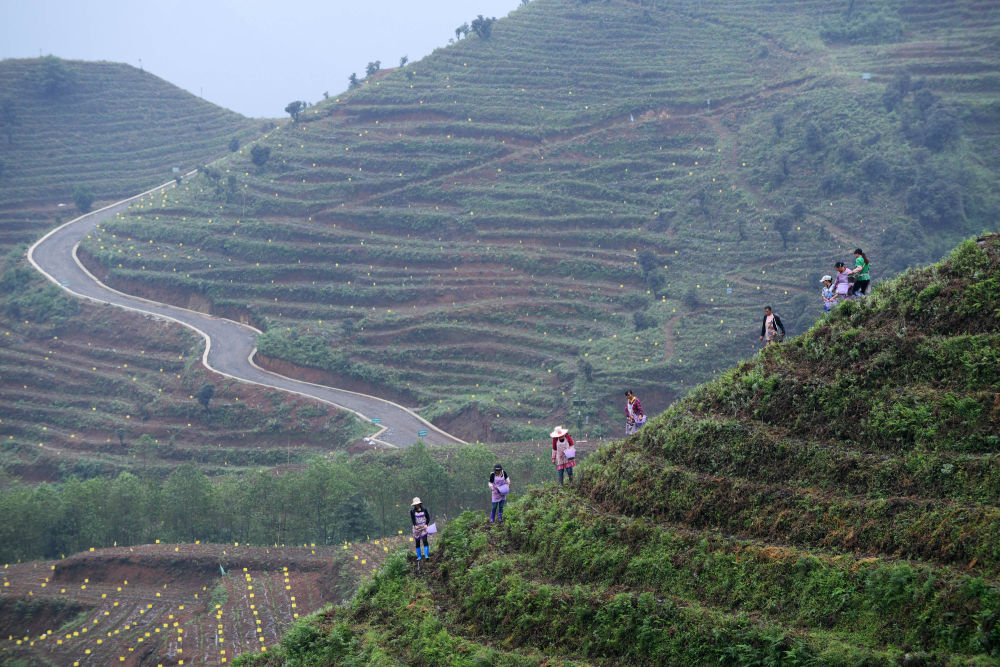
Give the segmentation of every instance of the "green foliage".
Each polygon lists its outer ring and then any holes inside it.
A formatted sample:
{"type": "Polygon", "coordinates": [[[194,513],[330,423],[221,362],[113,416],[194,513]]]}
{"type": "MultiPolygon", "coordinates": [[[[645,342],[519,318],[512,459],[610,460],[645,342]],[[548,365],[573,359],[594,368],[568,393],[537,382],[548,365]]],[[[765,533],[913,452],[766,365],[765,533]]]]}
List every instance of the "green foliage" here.
{"type": "Polygon", "coordinates": [[[903,24],[898,14],[897,4],[882,0],[860,3],[854,8],[855,3],[851,1],[849,10],[845,14],[826,20],[820,29],[820,35],[827,41],[866,44],[880,44],[899,40],[903,30],[903,24]]]}
{"type": "Polygon", "coordinates": [[[270,147],[258,144],[255,144],[251,149],[251,158],[254,165],[261,167],[269,160],[271,151],[270,147]]]}
{"type": "Polygon", "coordinates": [[[493,25],[496,21],[496,17],[486,18],[480,14],[471,22],[471,29],[476,35],[482,39],[488,39],[492,33],[493,25]]]}
{"type": "Polygon", "coordinates": [[[38,87],[43,94],[50,97],[58,97],[70,91],[76,81],[76,77],[63,60],[50,54],[41,59],[41,65],[38,76],[38,87]]]}
{"type": "MultiPolygon", "coordinates": [[[[435,518],[445,519],[468,509],[489,507],[489,492],[484,485],[497,457],[482,445],[431,450],[419,443],[401,452],[371,452],[351,458],[344,455],[311,459],[303,469],[286,472],[279,477],[265,470],[210,478],[190,461],[174,467],[165,480],[156,476],[140,477],[126,471],[113,478],[105,476],[30,487],[18,484],[0,490],[0,510],[18,516],[0,527],[0,560],[12,560],[56,556],[102,546],[137,544],[154,540],[232,542],[255,544],[332,544],[392,533],[409,528],[408,503],[415,494],[424,499],[435,518]]],[[[532,455],[503,462],[518,490],[552,476],[551,464],[532,455]]],[[[144,433],[128,445],[145,464],[152,453],[164,447],[144,433]]],[[[279,450],[280,458],[270,464],[286,462],[279,450]]]]}
{"type": "MultiPolygon", "coordinates": [[[[0,122],[7,137],[8,142],[8,146],[13,145],[13,138],[17,127],[20,123],[19,112],[16,104],[14,100],[10,98],[5,98],[0,101],[0,122]]],[[[2,176],[2,168],[0,168],[0,176],[2,176]]]]}
{"type": "MultiPolygon", "coordinates": [[[[68,296],[59,288],[47,282],[40,285],[36,283],[29,288],[13,293],[2,306],[6,315],[16,320],[25,320],[38,324],[58,325],[80,312],[79,301],[68,296]]],[[[4,274],[5,282],[12,283],[22,282],[21,269],[16,268],[4,274]]]]}
{"type": "Polygon", "coordinates": [[[89,186],[83,185],[79,185],[74,188],[72,195],[73,200],[78,210],[82,213],[86,213],[90,212],[94,198],[93,190],[89,186]]]}
{"type": "Polygon", "coordinates": [[[209,384],[205,384],[200,387],[195,396],[199,403],[206,411],[209,410],[209,404],[215,393],[215,389],[214,385],[209,384]]]}
{"type": "Polygon", "coordinates": [[[285,108],[285,112],[289,114],[293,121],[298,121],[302,112],[308,105],[305,101],[297,100],[289,103],[285,108]]]}

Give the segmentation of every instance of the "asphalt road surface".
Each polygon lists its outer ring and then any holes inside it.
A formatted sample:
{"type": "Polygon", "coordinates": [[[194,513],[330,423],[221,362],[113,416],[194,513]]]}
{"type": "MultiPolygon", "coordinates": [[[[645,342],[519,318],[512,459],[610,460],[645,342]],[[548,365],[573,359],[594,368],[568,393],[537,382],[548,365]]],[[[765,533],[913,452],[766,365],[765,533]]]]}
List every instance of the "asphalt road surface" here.
{"type": "Polygon", "coordinates": [[[76,250],[78,243],[101,222],[126,209],[135,199],[174,187],[172,182],[75,219],[57,228],[35,243],[28,251],[29,261],[49,279],[74,296],[131,310],[178,322],[200,333],[207,340],[202,362],[212,370],[235,379],[290,392],[316,399],[353,412],[365,421],[378,420],[381,431],[371,437],[375,442],[396,447],[408,447],[420,439],[429,444],[443,445],[461,443],[459,439],[439,429],[406,408],[381,398],[301,381],[266,371],[252,363],[251,358],[256,350],[256,337],[260,332],[254,328],[229,320],[125,294],[107,287],[86,270],[77,259],[76,250]]]}

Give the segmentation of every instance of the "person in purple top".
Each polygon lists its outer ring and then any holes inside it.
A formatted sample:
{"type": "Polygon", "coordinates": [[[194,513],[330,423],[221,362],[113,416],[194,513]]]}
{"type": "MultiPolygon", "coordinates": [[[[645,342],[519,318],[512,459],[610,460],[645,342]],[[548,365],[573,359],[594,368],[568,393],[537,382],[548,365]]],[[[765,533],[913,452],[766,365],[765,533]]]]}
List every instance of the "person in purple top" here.
{"type": "Polygon", "coordinates": [[[502,522],[506,497],[509,492],[510,479],[499,463],[494,466],[494,470],[489,477],[489,487],[491,491],[491,495],[492,505],[491,509],[490,522],[502,522]]]}

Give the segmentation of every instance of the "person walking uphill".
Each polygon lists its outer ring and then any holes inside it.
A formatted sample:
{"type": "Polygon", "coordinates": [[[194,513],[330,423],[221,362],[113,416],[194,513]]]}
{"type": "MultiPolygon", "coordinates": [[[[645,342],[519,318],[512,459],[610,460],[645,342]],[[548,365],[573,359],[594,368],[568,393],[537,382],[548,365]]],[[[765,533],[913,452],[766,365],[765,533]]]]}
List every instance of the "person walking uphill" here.
{"type": "Polygon", "coordinates": [[[645,424],[646,420],[640,401],[630,390],[625,390],[627,418],[626,421],[626,435],[631,435],[635,433],[645,424]]]}
{"type": "Polygon", "coordinates": [[[766,340],[765,346],[775,342],[779,342],[785,337],[785,330],[779,317],[773,313],[771,306],[765,306],[765,315],[762,323],[760,339],[762,341],[766,340]],[[780,335],[777,333],[780,328],[780,335]]]}
{"type": "Polygon", "coordinates": [[[561,426],[555,428],[550,434],[552,441],[552,458],[553,464],[557,466],[558,478],[559,483],[563,484],[564,474],[568,472],[570,483],[573,479],[573,469],[576,465],[575,454],[575,446],[573,441],[567,430],[561,426]]]}
{"type": "Polygon", "coordinates": [[[494,466],[494,470],[489,477],[489,487],[491,491],[491,497],[492,505],[491,509],[490,522],[502,522],[503,518],[503,513],[507,495],[509,492],[510,479],[499,463],[494,466]]]}
{"type": "Polygon", "coordinates": [[[854,275],[855,281],[849,288],[849,295],[854,297],[859,294],[866,296],[870,282],[869,261],[862,249],[858,248],[854,250],[855,258],[855,267],[847,273],[854,275]]]}
{"type": "Polygon", "coordinates": [[[430,522],[430,512],[423,506],[419,497],[414,497],[411,506],[410,514],[411,518],[413,535],[416,550],[417,560],[421,561],[421,540],[423,544],[423,559],[429,558],[428,529],[430,522]]]}

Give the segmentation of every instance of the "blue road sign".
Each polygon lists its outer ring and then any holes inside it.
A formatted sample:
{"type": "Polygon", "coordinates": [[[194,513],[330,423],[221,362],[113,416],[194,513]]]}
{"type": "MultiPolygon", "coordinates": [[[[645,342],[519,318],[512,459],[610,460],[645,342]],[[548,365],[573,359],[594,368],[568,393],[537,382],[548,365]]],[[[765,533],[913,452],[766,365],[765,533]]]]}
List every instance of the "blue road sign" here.
{"type": "Polygon", "coordinates": [[[381,423],[381,418],[372,418],[371,421],[371,423],[376,424],[376,425],[381,423]]]}
{"type": "Polygon", "coordinates": [[[426,429],[419,429],[417,433],[418,437],[424,437],[428,435],[428,430],[426,429]]]}

